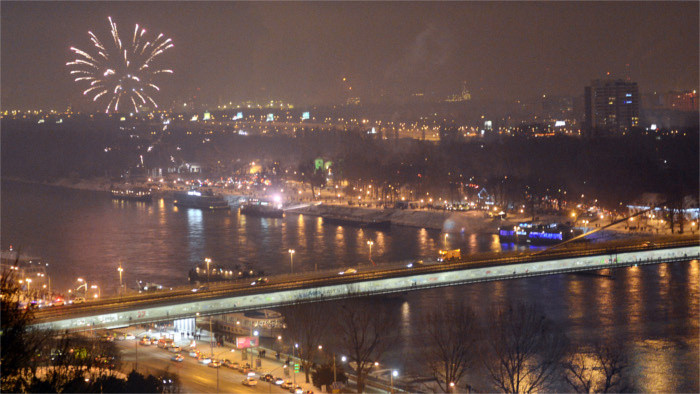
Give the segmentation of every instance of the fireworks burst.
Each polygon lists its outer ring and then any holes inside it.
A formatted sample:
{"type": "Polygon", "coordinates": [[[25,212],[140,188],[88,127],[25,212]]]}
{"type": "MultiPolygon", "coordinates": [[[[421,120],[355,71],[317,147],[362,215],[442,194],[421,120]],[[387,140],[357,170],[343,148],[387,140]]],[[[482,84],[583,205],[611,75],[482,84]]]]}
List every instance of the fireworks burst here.
{"type": "Polygon", "coordinates": [[[90,95],[93,101],[100,99],[108,103],[104,112],[118,112],[120,107],[133,106],[134,111],[138,113],[138,106],[149,103],[157,109],[157,104],[151,96],[155,91],[161,90],[154,83],[154,79],[158,74],[174,72],[168,69],[159,69],[153,64],[155,59],[165,51],[174,46],[170,38],[166,39],[162,33],[158,37],[151,41],[144,37],[146,30],[136,24],[134,29],[133,38],[122,41],[118,33],[117,25],[109,18],[112,39],[103,44],[92,31],[88,32],[93,45],[91,54],[74,47],[69,48],[77,57],[74,61],[65,64],[71,68],[70,73],[75,82],[89,85],[82,95],[90,95]]]}

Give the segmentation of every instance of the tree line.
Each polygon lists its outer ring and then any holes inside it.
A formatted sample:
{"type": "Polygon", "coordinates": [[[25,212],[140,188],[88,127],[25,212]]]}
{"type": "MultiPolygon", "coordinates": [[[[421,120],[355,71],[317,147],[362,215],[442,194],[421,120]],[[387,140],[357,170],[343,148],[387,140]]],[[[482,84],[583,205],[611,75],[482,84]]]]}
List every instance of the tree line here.
{"type": "Polygon", "coordinates": [[[136,138],[132,130],[120,130],[116,125],[89,122],[54,125],[38,125],[22,121],[3,119],[2,174],[41,180],[64,177],[118,176],[143,161],[146,168],[177,166],[185,162],[198,162],[204,166],[206,176],[226,176],[252,160],[277,163],[292,178],[295,171],[300,179],[317,187],[324,185],[326,174],[304,171],[318,156],[332,162],[332,179],[360,187],[373,185],[373,196],[391,200],[397,198],[399,191],[407,192],[409,198],[429,194],[451,200],[458,199],[470,191],[465,185],[485,187],[503,206],[552,199],[573,201],[595,199],[606,208],[614,209],[631,202],[647,192],[660,193],[669,201],[681,201],[686,195],[697,196],[700,176],[699,167],[698,130],[691,130],[669,135],[648,135],[640,133],[591,139],[563,135],[545,138],[518,136],[497,136],[493,138],[445,138],[437,143],[411,139],[387,139],[358,129],[321,131],[303,128],[291,134],[253,135],[245,136],[229,133],[192,132],[192,125],[173,125],[167,131],[136,138]]]}
{"type": "Polygon", "coordinates": [[[176,375],[167,373],[157,376],[151,374],[145,375],[133,370],[125,376],[119,372],[121,365],[120,353],[114,343],[86,335],[35,329],[31,327],[34,318],[32,308],[20,308],[21,291],[13,277],[13,273],[4,272],[0,278],[1,304],[0,359],[0,392],[33,392],[37,393],[58,392],[78,393],[82,392],[137,393],[150,393],[179,392],[179,381],[176,375]]]}
{"type": "MultiPolygon", "coordinates": [[[[579,393],[602,392],[628,392],[634,389],[630,376],[630,364],[622,346],[599,343],[575,344],[569,342],[561,329],[534,305],[520,304],[492,307],[486,314],[487,318],[483,322],[471,307],[462,302],[447,302],[438,306],[424,317],[420,327],[422,343],[413,359],[405,356],[402,361],[406,364],[413,362],[423,367],[422,372],[432,378],[431,383],[421,389],[428,391],[529,393],[562,389],[579,393]]],[[[389,310],[390,306],[370,299],[359,299],[331,305],[315,304],[295,305],[283,309],[287,327],[286,335],[301,361],[308,384],[310,375],[317,388],[332,383],[331,366],[342,367],[338,357],[344,354],[355,377],[357,393],[364,392],[368,376],[373,370],[386,368],[381,359],[397,344],[397,324],[389,310]]]]}

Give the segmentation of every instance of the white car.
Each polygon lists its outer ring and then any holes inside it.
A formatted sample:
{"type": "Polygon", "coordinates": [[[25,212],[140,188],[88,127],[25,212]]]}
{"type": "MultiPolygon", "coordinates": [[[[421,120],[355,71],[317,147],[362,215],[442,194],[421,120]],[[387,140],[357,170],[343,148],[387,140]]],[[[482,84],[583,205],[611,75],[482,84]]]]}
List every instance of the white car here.
{"type": "Polygon", "coordinates": [[[242,382],[243,385],[250,386],[257,386],[258,381],[254,378],[250,377],[246,377],[242,382]]]}

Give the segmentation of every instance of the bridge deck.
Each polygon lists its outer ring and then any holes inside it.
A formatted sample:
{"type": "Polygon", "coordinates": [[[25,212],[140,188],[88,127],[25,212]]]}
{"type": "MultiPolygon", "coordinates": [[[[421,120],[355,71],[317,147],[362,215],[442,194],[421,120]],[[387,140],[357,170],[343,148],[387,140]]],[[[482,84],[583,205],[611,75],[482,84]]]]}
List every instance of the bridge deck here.
{"type": "Polygon", "coordinates": [[[79,330],[116,327],[193,317],[197,314],[210,315],[299,303],[312,302],[455,285],[485,281],[628,266],[634,264],[651,264],[700,258],[700,249],[696,238],[677,239],[677,238],[634,243],[624,242],[575,246],[546,253],[515,252],[511,253],[492,253],[473,255],[460,261],[407,268],[405,264],[388,264],[377,267],[361,267],[356,274],[338,275],[338,270],[294,275],[271,276],[267,285],[251,286],[249,281],[233,283],[212,283],[206,291],[194,293],[189,285],[162,292],[110,298],[69,306],[49,308],[37,311],[35,325],[43,328],[79,330]]]}

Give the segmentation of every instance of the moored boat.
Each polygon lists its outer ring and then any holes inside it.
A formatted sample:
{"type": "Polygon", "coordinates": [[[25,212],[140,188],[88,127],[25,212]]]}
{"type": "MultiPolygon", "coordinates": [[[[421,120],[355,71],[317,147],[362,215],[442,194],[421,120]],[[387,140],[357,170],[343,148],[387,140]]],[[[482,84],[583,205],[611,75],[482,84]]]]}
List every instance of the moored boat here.
{"type": "Polygon", "coordinates": [[[514,226],[500,227],[498,231],[499,239],[501,243],[529,244],[534,245],[551,245],[563,242],[582,234],[582,231],[574,228],[570,226],[558,223],[540,223],[524,222],[514,226]]]}
{"type": "Polygon", "coordinates": [[[187,208],[193,208],[207,210],[222,210],[230,208],[228,203],[222,196],[216,195],[211,190],[201,190],[191,189],[193,190],[175,192],[173,202],[175,206],[187,208]]]}
{"type": "Polygon", "coordinates": [[[240,213],[243,214],[257,216],[277,218],[281,218],[284,216],[284,212],[280,204],[276,204],[271,202],[262,200],[253,199],[248,201],[240,206],[240,213]]]}
{"type": "Polygon", "coordinates": [[[146,188],[134,187],[111,187],[110,191],[112,199],[131,201],[152,202],[152,197],[151,190],[146,188]]]}

